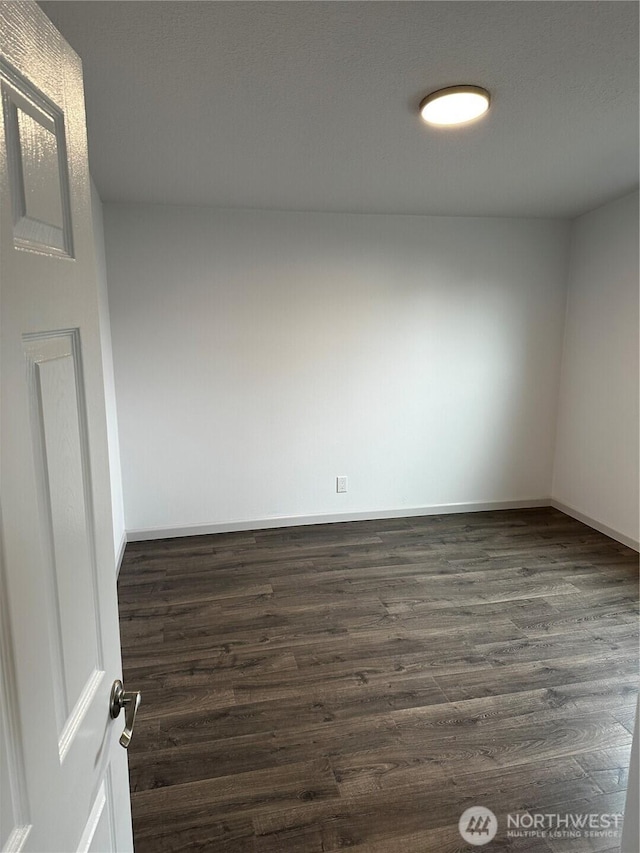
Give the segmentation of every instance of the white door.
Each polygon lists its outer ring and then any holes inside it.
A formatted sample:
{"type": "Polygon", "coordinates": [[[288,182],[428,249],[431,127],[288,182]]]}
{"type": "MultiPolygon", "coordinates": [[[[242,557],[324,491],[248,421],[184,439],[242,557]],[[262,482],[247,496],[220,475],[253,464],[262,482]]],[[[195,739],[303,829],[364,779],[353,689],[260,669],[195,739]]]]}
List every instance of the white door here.
{"type": "Polygon", "coordinates": [[[1,337],[0,484],[2,548],[1,552],[0,647],[0,849],[32,851],[132,851],[131,825],[126,750],[119,745],[125,714],[111,720],[109,709],[111,686],[121,674],[105,414],[81,66],[80,61],[34,2],[0,2],[0,77],[2,109],[0,132],[0,308],[1,337]]]}

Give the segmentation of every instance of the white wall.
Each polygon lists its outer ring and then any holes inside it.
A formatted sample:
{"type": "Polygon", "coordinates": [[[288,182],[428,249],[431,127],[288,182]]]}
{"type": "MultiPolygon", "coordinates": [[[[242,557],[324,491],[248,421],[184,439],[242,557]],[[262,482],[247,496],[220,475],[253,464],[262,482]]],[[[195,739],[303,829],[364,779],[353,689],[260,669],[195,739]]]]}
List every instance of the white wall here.
{"type": "Polygon", "coordinates": [[[565,302],[567,223],[555,221],[228,211],[193,208],[105,205],[106,244],[127,530],[134,531],[325,514],[403,510],[448,504],[549,498],[565,302]],[[335,476],[349,475],[349,493],[336,495],[335,476]]]}
{"type": "Polygon", "coordinates": [[[571,248],[568,296],[553,492],[554,499],[580,514],[636,543],[639,539],[638,370],[638,282],[638,193],[633,193],[583,216],[573,222],[571,248]]]}
{"type": "Polygon", "coordinates": [[[92,181],[91,190],[92,216],[96,258],[100,319],[100,328],[103,359],[109,459],[112,503],[113,531],[116,560],[120,560],[125,541],[125,523],[122,490],[121,463],[120,457],[111,336],[104,240],[103,209],[99,195],[92,181]]]}

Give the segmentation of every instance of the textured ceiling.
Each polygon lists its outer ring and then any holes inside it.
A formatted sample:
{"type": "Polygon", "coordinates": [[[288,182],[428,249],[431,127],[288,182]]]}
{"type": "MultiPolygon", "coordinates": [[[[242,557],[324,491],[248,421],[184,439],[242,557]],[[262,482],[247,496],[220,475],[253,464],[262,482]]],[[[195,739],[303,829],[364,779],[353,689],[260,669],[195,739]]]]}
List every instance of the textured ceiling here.
{"type": "Polygon", "coordinates": [[[575,216],[633,188],[638,184],[638,6],[637,2],[393,2],[42,2],[43,8],[84,60],[91,169],[104,201],[193,204],[232,207],[409,214],[575,216]],[[484,119],[456,130],[428,128],[417,116],[418,103],[427,92],[464,81],[489,88],[494,102],[484,119]]]}

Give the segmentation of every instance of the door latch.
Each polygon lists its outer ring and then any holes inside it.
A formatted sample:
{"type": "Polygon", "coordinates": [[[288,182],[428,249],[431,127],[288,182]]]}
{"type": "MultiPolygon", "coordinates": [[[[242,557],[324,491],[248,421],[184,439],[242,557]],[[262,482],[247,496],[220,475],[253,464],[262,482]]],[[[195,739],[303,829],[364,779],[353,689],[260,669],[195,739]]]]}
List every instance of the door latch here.
{"type": "Polygon", "coordinates": [[[141,699],[141,691],[135,691],[128,692],[124,690],[123,683],[119,680],[115,680],[112,687],[110,701],[110,716],[114,719],[118,717],[122,709],[125,708],[125,725],[124,730],[119,739],[120,745],[127,749],[131,741],[137,712],[141,699]]]}

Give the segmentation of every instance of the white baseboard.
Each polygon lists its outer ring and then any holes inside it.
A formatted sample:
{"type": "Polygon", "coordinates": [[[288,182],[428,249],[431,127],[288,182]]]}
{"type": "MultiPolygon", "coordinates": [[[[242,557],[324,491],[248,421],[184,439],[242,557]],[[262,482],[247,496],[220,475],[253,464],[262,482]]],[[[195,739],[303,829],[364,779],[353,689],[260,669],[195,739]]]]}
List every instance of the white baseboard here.
{"type": "Polygon", "coordinates": [[[435,515],[513,509],[544,507],[551,505],[548,497],[538,499],[445,504],[425,507],[367,511],[343,513],[287,516],[280,516],[262,519],[190,525],[179,527],[134,529],[127,531],[126,538],[128,542],[211,534],[275,528],[391,518],[435,515]]]}
{"type": "Polygon", "coordinates": [[[613,539],[637,551],[640,551],[640,542],[594,519],[574,508],[568,505],[554,499],[550,499],[547,504],[551,506],[613,539]]]}
{"type": "Polygon", "coordinates": [[[128,539],[127,531],[123,531],[118,549],[116,555],[116,579],[119,575],[128,539]]]}

